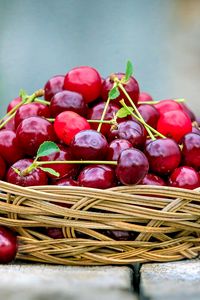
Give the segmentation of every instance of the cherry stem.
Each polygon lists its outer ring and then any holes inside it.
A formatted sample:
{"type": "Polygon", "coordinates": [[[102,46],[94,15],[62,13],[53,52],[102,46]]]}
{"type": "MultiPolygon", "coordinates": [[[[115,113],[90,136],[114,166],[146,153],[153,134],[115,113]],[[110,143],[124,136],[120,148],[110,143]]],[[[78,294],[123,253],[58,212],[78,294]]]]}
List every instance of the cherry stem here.
{"type": "MultiPolygon", "coordinates": [[[[103,121],[99,120],[87,120],[88,123],[103,123],[112,125],[116,124],[115,119],[111,119],[113,120],[101,120],[103,121]]],[[[48,120],[49,122],[53,122],[56,120],[53,118],[49,118],[45,119],[48,120]]]]}
{"type": "MultiPolygon", "coordinates": [[[[139,101],[138,105],[139,103],[139,105],[146,104],[154,105],[159,103],[163,101],[164,100],[160,100],[156,101],[139,101]]],[[[173,99],[174,101],[178,103],[183,103],[187,101],[183,98],[179,98],[177,99],[173,99]]]]}
{"type": "Polygon", "coordinates": [[[48,106],[51,104],[49,103],[51,102],[40,99],[36,98],[35,100],[34,98],[34,102],[43,104],[48,106]]]}

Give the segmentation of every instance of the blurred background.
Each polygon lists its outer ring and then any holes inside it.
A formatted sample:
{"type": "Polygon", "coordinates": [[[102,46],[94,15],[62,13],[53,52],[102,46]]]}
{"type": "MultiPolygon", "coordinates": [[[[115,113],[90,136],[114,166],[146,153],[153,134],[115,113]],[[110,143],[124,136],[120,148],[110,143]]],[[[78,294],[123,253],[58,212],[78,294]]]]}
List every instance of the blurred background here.
{"type": "Polygon", "coordinates": [[[8,102],[18,95],[20,88],[25,89],[30,94],[35,90],[44,86],[45,82],[53,75],[64,74],[72,67],[80,65],[91,65],[99,70],[103,77],[113,72],[125,70],[126,61],[130,59],[133,63],[135,76],[139,82],[141,90],[148,92],[156,99],[179,98],[186,98],[191,108],[195,109],[196,113],[200,115],[199,95],[200,67],[200,0],[108,0],[41,0],[0,0],[0,102],[1,106],[0,114],[3,115],[8,102]]]}

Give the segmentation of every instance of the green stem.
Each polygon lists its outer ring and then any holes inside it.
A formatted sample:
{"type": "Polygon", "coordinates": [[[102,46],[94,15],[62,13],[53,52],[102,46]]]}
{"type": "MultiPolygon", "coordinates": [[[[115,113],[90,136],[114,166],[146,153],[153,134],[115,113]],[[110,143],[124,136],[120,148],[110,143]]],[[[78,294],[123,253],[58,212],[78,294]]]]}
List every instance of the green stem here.
{"type": "Polygon", "coordinates": [[[117,165],[117,161],[102,161],[86,160],[78,160],[74,161],[72,160],[68,160],[66,161],[43,161],[37,162],[39,161],[35,162],[36,167],[37,166],[47,165],[56,164],[102,164],[117,165]]]}
{"type": "MultiPolygon", "coordinates": [[[[138,105],[139,104],[140,105],[145,104],[154,105],[159,103],[163,101],[164,100],[160,100],[156,101],[139,101],[138,105]]],[[[173,99],[174,101],[178,103],[183,103],[187,101],[183,98],[179,98],[177,99],[173,99]]]]}
{"type": "Polygon", "coordinates": [[[36,98],[34,101],[34,102],[43,104],[48,106],[51,104],[49,103],[51,102],[40,99],[36,98]]]}

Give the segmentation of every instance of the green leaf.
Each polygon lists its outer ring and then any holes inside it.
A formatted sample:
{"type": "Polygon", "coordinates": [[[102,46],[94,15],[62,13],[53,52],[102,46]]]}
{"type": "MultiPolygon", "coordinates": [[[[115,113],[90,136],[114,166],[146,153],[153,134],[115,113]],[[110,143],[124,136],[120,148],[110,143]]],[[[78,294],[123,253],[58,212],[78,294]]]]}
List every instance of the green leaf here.
{"type": "Polygon", "coordinates": [[[60,173],[56,172],[54,169],[50,168],[39,167],[41,170],[57,177],[61,176],[60,175],[60,173]]]}
{"type": "Polygon", "coordinates": [[[19,95],[21,97],[22,101],[26,100],[26,99],[28,96],[27,92],[25,90],[21,89],[19,95]]]}
{"type": "Polygon", "coordinates": [[[129,114],[130,116],[132,111],[133,113],[133,109],[134,108],[130,107],[125,108],[127,107],[123,107],[117,111],[117,117],[119,118],[123,118],[128,116],[129,114]]]}
{"type": "Polygon", "coordinates": [[[40,145],[40,146],[37,152],[37,160],[40,157],[46,156],[56,152],[60,152],[60,150],[58,146],[53,142],[47,141],[40,145]]]}
{"type": "Polygon", "coordinates": [[[112,100],[117,98],[120,94],[118,87],[116,87],[116,86],[112,88],[109,92],[109,98],[112,100]]]}
{"type": "Polygon", "coordinates": [[[19,175],[21,175],[21,173],[19,169],[12,167],[13,170],[19,175]]]}
{"type": "Polygon", "coordinates": [[[127,82],[129,80],[133,73],[133,66],[131,62],[132,61],[128,61],[126,66],[125,79],[127,82]]]}

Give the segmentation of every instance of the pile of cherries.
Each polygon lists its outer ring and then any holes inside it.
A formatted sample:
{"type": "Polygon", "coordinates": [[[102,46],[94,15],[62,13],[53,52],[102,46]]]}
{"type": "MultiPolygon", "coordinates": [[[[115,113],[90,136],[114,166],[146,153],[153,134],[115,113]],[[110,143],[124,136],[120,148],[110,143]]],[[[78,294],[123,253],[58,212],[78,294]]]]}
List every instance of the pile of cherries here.
{"type": "MultiPolygon", "coordinates": [[[[183,99],[173,99],[158,101],[154,101],[150,95],[140,91],[138,83],[132,74],[132,65],[128,61],[125,73],[115,73],[103,79],[95,68],[85,66],[73,68],[65,75],[54,76],[48,80],[43,89],[29,96],[24,91],[15,99],[9,103],[6,114],[0,123],[0,180],[26,187],[38,185],[78,186],[105,189],[121,185],[133,185],[137,184],[148,185],[170,186],[191,189],[200,188],[200,137],[199,120],[185,104],[183,99]],[[42,145],[43,155],[37,151],[42,145]]],[[[109,234],[119,240],[118,231],[113,231],[109,234]]],[[[0,257],[1,253],[1,230],[0,232],[0,257]]],[[[51,230],[50,236],[55,237],[51,230]]]]}

